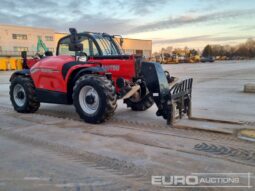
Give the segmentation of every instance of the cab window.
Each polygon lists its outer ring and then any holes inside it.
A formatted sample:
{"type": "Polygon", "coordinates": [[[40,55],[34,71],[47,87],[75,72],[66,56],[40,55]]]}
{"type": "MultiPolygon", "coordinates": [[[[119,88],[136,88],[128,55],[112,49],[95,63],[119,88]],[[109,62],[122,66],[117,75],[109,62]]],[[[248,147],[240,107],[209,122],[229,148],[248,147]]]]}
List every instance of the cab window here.
{"type": "MultiPolygon", "coordinates": [[[[86,37],[81,37],[81,42],[83,45],[83,52],[84,52],[89,56],[95,56],[99,55],[97,48],[92,40],[86,37]]],[[[73,51],[69,51],[69,47],[70,39],[69,37],[67,38],[62,39],[59,45],[59,55],[70,55],[74,56],[75,54],[75,52],[73,51]]]]}

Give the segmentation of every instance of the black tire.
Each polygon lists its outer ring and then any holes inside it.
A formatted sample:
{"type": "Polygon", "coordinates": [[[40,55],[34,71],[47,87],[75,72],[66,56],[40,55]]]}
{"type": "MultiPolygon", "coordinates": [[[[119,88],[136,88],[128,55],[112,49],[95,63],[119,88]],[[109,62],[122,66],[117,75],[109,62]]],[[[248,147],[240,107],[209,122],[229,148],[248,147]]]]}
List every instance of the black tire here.
{"type": "Polygon", "coordinates": [[[37,99],[35,93],[35,87],[33,82],[31,78],[22,76],[16,76],[11,82],[9,94],[10,94],[10,99],[15,111],[22,113],[32,113],[36,112],[39,108],[40,107],[40,103],[37,99]],[[24,103],[25,104],[18,104],[17,99],[16,99],[14,94],[15,92],[14,90],[16,86],[22,87],[25,93],[23,93],[24,103]]]}
{"type": "MultiPolygon", "coordinates": [[[[82,76],[77,80],[73,89],[73,102],[76,109],[76,111],[79,115],[81,119],[82,119],[86,122],[96,124],[101,123],[109,119],[114,113],[117,107],[117,96],[115,91],[115,87],[113,86],[112,81],[108,80],[105,76],[91,75],[86,75],[82,76]],[[98,105],[96,111],[92,114],[87,112],[83,109],[79,99],[80,94],[83,88],[84,87],[93,87],[93,88],[96,92],[98,96],[98,105]]],[[[87,102],[87,101],[84,96],[84,101],[82,102],[87,102]]],[[[89,106],[89,103],[85,103],[88,104],[89,106]]]]}
{"type": "Polygon", "coordinates": [[[134,111],[144,111],[148,109],[154,104],[154,100],[151,94],[148,93],[148,94],[143,97],[143,98],[138,101],[132,101],[132,99],[131,98],[124,100],[124,103],[128,104],[127,105],[127,107],[129,107],[134,111]]]}

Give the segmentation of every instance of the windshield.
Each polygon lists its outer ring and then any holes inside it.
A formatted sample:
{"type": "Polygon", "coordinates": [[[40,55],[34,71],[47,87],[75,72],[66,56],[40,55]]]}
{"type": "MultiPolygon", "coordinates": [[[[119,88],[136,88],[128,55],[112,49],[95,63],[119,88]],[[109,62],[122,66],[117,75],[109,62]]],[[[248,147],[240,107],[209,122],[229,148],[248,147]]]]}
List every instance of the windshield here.
{"type": "Polygon", "coordinates": [[[94,37],[100,47],[101,51],[102,49],[102,54],[105,55],[117,55],[122,54],[121,48],[117,45],[117,43],[113,40],[111,36],[104,36],[101,34],[95,34],[97,33],[93,34],[94,37]],[[118,50],[119,48],[119,52],[118,50]]]}

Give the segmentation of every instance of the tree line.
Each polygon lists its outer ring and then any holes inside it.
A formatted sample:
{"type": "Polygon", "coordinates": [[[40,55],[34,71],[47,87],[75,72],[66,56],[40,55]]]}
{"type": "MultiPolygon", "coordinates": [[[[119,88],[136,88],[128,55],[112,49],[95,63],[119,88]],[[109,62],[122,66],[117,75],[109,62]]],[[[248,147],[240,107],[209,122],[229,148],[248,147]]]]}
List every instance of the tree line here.
{"type": "Polygon", "coordinates": [[[236,46],[231,46],[227,45],[223,46],[221,45],[208,45],[203,49],[202,54],[203,57],[225,57],[223,56],[234,59],[237,58],[255,58],[255,40],[251,39],[249,39],[244,43],[240,44],[236,46]]]}

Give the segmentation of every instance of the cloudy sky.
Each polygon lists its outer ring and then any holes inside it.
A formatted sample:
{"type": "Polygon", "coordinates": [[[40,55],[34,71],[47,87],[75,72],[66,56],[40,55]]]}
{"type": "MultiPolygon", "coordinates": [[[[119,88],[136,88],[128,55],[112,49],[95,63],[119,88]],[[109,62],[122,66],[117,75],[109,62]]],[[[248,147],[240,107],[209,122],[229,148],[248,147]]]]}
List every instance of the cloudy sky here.
{"type": "Polygon", "coordinates": [[[0,23],[9,24],[53,28],[57,31],[66,33],[69,27],[75,27],[80,31],[88,31],[107,32],[113,34],[121,34],[126,37],[144,39],[153,39],[153,51],[159,50],[162,47],[172,46],[177,47],[182,47],[187,46],[200,49],[207,44],[229,44],[233,45],[245,41],[245,39],[255,37],[255,0],[115,0],[111,1],[107,0],[65,0],[61,1],[53,0],[0,0],[0,23]]]}

